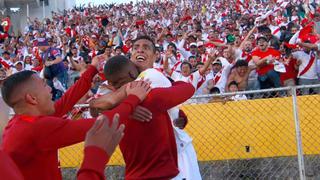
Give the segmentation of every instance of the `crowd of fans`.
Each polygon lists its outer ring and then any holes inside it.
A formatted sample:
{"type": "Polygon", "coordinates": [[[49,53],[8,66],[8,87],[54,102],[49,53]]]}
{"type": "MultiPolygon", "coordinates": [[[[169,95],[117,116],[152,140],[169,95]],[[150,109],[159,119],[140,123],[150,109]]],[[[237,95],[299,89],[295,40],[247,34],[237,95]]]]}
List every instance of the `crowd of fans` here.
{"type": "MultiPolygon", "coordinates": [[[[11,74],[25,70],[33,70],[38,72],[42,77],[46,78],[53,89],[55,99],[59,98],[64,91],[76,81],[94,57],[102,54],[107,59],[115,55],[124,55],[130,57],[130,52],[132,48],[132,40],[141,35],[148,35],[155,41],[158,58],[153,66],[176,81],[181,80],[190,82],[197,88],[196,95],[263,89],[285,86],[319,84],[320,65],[318,55],[318,44],[320,29],[320,10],[314,1],[296,0],[288,2],[279,0],[256,0],[252,1],[242,0],[229,1],[223,0],[179,0],[175,1],[162,1],[129,3],[116,5],[110,4],[95,6],[90,5],[77,7],[61,12],[52,12],[52,17],[42,20],[28,18],[28,26],[18,35],[12,35],[3,28],[0,35],[1,43],[0,79],[4,79],[11,74]],[[215,60],[209,60],[213,55],[215,60]]],[[[105,79],[101,68],[101,73],[95,78],[89,96],[94,95],[105,79]]],[[[317,88],[313,92],[320,92],[317,88]]],[[[304,94],[311,93],[304,90],[304,94]]]]}

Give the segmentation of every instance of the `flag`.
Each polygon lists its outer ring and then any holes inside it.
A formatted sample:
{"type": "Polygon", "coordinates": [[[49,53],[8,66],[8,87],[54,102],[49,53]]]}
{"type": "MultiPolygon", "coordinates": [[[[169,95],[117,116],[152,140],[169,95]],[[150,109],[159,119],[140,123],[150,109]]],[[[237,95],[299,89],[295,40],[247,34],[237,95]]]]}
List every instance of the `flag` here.
{"type": "Polygon", "coordinates": [[[318,36],[313,33],[314,23],[312,22],[310,23],[304,27],[299,31],[290,39],[289,44],[293,45],[299,42],[311,41],[309,42],[311,43],[315,43],[319,40],[318,36]]]}
{"type": "Polygon", "coordinates": [[[8,33],[9,30],[11,25],[11,21],[9,17],[5,17],[7,18],[2,19],[2,23],[1,24],[4,30],[4,32],[8,33]]]}

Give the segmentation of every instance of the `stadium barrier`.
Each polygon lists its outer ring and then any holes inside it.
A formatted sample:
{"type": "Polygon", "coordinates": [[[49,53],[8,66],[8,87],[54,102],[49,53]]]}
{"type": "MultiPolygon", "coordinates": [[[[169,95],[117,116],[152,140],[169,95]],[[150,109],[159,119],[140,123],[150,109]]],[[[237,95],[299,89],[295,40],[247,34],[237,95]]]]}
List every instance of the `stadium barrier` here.
{"type": "MultiPolygon", "coordinates": [[[[196,151],[203,179],[262,179],[266,178],[285,179],[319,179],[320,173],[320,94],[313,94],[320,85],[310,85],[308,86],[302,86],[263,90],[232,93],[228,93],[220,95],[207,95],[194,97],[180,107],[182,108],[188,116],[189,122],[185,130],[193,139],[193,145],[196,151]],[[236,96],[241,97],[246,96],[248,100],[234,101],[229,101],[230,97],[236,96]],[[311,94],[302,96],[299,95],[306,89],[310,90],[311,94]]],[[[60,149],[59,154],[60,163],[62,168],[78,168],[81,164],[83,157],[83,143],[60,149]]],[[[123,171],[124,161],[118,148],[109,162],[109,171],[115,171],[110,173],[108,178],[112,175],[111,179],[116,179],[123,178],[123,171]]],[[[76,113],[71,116],[75,119],[81,117],[80,113],[76,113]]],[[[75,108],[85,108],[87,105],[81,105],[75,108]]]]}

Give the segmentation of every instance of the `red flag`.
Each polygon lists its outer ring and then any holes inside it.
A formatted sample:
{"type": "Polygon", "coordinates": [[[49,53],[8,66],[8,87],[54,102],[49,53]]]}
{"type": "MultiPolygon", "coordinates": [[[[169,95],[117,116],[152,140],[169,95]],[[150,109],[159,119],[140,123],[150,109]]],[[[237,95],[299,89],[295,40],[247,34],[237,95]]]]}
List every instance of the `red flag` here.
{"type": "Polygon", "coordinates": [[[313,34],[314,23],[312,22],[310,23],[300,30],[298,37],[303,42],[308,40],[309,41],[312,43],[316,43],[319,39],[316,35],[313,34]]]}
{"type": "Polygon", "coordinates": [[[2,19],[2,21],[1,25],[3,26],[4,32],[8,33],[9,30],[11,25],[11,21],[9,17],[5,17],[7,18],[2,19]]]}
{"type": "Polygon", "coordinates": [[[0,58],[0,63],[4,68],[9,69],[10,67],[10,65],[4,61],[4,60],[0,58]]]}

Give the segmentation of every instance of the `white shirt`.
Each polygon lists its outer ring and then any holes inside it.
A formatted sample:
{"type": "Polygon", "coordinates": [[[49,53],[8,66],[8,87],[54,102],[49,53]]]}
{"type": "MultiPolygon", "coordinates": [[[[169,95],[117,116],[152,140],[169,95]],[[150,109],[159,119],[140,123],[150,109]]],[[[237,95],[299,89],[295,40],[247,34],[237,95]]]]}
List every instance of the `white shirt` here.
{"type": "Polygon", "coordinates": [[[214,80],[218,73],[222,75],[221,76],[219,80],[218,80],[214,86],[219,88],[220,92],[223,93],[225,92],[225,89],[228,77],[229,74],[232,66],[232,64],[228,64],[228,65],[222,67],[222,69],[220,73],[219,72],[215,74],[211,71],[210,73],[207,77],[208,80],[211,81],[209,80],[214,80]]]}
{"type": "Polygon", "coordinates": [[[25,68],[23,69],[28,70],[32,70],[30,69],[34,68],[34,66],[29,64],[25,64],[25,68]]]}
{"type": "Polygon", "coordinates": [[[241,60],[243,60],[242,56],[243,52],[240,48],[236,48],[234,54],[236,61],[241,60]]]}
{"type": "Polygon", "coordinates": [[[246,100],[247,100],[247,97],[243,94],[240,95],[238,94],[233,96],[232,95],[231,100],[235,101],[246,100]]]}
{"type": "Polygon", "coordinates": [[[300,73],[306,68],[308,64],[311,59],[311,55],[310,53],[308,54],[303,51],[292,52],[293,57],[301,61],[301,65],[299,67],[298,78],[307,79],[317,79],[317,74],[316,63],[317,61],[315,60],[314,62],[307,72],[300,76],[300,73]]]}
{"type": "Polygon", "coordinates": [[[171,82],[159,71],[153,68],[150,68],[140,73],[137,79],[138,80],[144,78],[144,79],[148,79],[151,83],[151,87],[154,88],[159,87],[163,88],[172,86],[171,85],[171,82]]]}
{"type": "Polygon", "coordinates": [[[186,77],[184,76],[180,73],[176,71],[173,71],[171,75],[171,78],[175,81],[182,81],[190,83],[194,86],[195,89],[197,89],[198,84],[201,80],[204,77],[200,74],[199,70],[186,77]]]}

